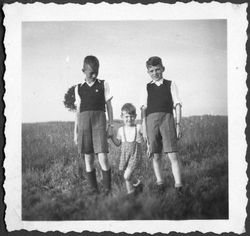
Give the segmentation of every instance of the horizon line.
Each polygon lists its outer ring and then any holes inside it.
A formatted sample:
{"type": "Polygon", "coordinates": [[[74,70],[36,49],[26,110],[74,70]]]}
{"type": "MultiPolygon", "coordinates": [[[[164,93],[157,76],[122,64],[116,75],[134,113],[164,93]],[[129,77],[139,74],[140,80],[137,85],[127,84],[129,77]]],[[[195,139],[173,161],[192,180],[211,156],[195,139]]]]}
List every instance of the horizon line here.
{"type": "MultiPolygon", "coordinates": [[[[49,121],[35,121],[25,122],[21,122],[21,124],[28,124],[41,123],[45,123],[60,122],[76,122],[73,120],[51,120],[49,121]]],[[[198,115],[182,116],[181,119],[182,119],[194,117],[203,117],[205,116],[216,117],[220,116],[218,117],[228,117],[228,115],[217,115],[206,114],[202,115],[198,115]]],[[[122,119],[113,119],[113,121],[122,121],[122,119]]],[[[142,119],[136,119],[136,121],[140,121],[142,119]]]]}

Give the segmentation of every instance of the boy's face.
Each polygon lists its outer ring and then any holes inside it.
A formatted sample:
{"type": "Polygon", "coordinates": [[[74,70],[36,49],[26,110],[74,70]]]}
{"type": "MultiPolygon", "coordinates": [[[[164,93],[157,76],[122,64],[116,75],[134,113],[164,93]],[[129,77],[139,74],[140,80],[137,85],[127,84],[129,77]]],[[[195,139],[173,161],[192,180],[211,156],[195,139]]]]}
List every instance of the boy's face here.
{"type": "Polygon", "coordinates": [[[125,126],[134,126],[136,117],[136,115],[132,115],[125,111],[122,111],[121,117],[123,120],[125,126]]]}
{"type": "Polygon", "coordinates": [[[148,69],[148,73],[150,76],[152,80],[157,81],[162,79],[164,77],[162,76],[165,69],[162,65],[158,65],[156,66],[149,66],[148,69]]]}
{"type": "Polygon", "coordinates": [[[98,71],[93,69],[90,65],[86,64],[84,64],[83,70],[82,70],[85,75],[86,75],[86,79],[90,82],[94,81],[97,77],[98,73],[98,71]]]}

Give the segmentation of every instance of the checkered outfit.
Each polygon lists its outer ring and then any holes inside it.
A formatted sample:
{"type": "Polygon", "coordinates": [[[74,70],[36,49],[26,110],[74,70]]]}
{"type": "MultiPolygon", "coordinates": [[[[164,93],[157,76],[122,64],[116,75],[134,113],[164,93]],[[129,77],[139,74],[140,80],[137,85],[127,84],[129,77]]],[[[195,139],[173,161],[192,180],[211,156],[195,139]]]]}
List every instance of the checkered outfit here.
{"type": "Polygon", "coordinates": [[[135,136],[134,141],[130,142],[127,141],[124,126],[123,128],[123,132],[125,140],[126,141],[122,142],[121,151],[120,161],[119,168],[120,171],[124,171],[126,168],[130,168],[132,171],[133,172],[141,166],[142,156],[141,144],[137,142],[136,143],[137,133],[137,126],[135,126],[135,136]]]}

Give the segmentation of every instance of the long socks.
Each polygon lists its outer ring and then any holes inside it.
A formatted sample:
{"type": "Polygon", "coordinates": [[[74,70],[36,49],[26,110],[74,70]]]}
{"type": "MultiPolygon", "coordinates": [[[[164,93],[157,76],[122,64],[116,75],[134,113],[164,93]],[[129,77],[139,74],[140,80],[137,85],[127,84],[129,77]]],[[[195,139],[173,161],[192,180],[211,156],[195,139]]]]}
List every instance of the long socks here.
{"type": "Polygon", "coordinates": [[[96,175],[96,170],[94,169],[90,172],[86,172],[87,180],[90,187],[93,192],[98,192],[98,189],[96,175]]]}
{"type": "Polygon", "coordinates": [[[110,169],[106,171],[102,170],[103,180],[103,182],[104,190],[106,194],[110,193],[111,189],[111,169],[110,169]]]}

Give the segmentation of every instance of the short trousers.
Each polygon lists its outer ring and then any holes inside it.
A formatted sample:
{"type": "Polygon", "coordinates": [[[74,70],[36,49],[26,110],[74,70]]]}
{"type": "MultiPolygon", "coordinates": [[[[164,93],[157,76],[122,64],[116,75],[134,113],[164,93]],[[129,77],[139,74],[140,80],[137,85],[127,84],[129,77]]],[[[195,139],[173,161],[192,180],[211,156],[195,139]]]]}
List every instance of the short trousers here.
{"type": "Polygon", "coordinates": [[[107,131],[106,130],[106,117],[105,112],[101,111],[86,111],[79,113],[77,118],[78,120],[78,132],[77,137],[78,149],[78,153],[82,154],[103,153],[108,153],[107,131]]]}
{"type": "Polygon", "coordinates": [[[141,144],[136,142],[122,142],[121,153],[120,159],[119,170],[122,171],[126,170],[126,168],[130,168],[133,173],[137,168],[141,167],[140,166],[142,161],[142,155],[141,144]]]}
{"type": "Polygon", "coordinates": [[[173,114],[169,113],[161,112],[155,112],[157,113],[152,113],[147,116],[146,120],[147,132],[149,144],[150,152],[153,153],[161,153],[162,151],[165,153],[177,152],[177,140],[176,129],[173,114]]]}

